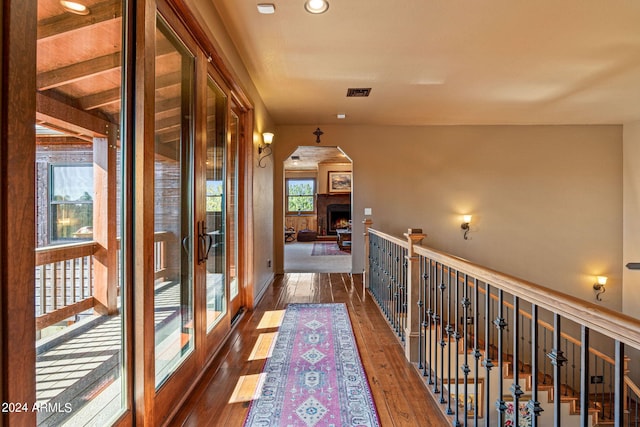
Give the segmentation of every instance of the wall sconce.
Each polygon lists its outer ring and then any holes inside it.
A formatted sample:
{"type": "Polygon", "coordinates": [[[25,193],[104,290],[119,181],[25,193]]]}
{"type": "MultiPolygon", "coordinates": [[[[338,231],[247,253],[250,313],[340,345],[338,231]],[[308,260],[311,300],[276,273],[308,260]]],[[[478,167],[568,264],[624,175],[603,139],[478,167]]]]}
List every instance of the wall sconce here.
{"type": "Polygon", "coordinates": [[[593,285],[593,289],[597,291],[596,298],[597,301],[602,301],[601,296],[606,290],[605,286],[607,282],[607,277],[605,276],[597,276],[596,278],[597,282],[593,285]]]}
{"type": "Polygon", "coordinates": [[[266,164],[263,165],[262,163],[266,158],[272,154],[272,150],[270,146],[273,142],[274,134],[269,132],[262,133],[263,144],[259,145],[258,148],[259,159],[258,160],[258,167],[265,168],[266,164]]]}
{"type": "Polygon", "coordinates": [[[463,236],[465,240],[468,240],[468,233],[470,230],[470,224],[472,217],[472,215],[463,215],[463,222],[461,225],[461,229],[465,231],[463,236]]]}

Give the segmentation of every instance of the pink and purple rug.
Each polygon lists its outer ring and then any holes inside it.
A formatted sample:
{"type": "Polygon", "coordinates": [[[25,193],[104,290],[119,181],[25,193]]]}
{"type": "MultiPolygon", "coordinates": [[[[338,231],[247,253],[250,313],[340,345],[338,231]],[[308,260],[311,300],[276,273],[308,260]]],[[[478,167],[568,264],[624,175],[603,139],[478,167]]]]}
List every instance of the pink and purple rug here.
{"type": "Polygon", "coordinates": [[[252,403],[244,427],[270,427],[274,426],[301,427],[379,426],[379,421],[367,379],[361,362],[345,304],[290,304],[287,308],[275,343],[272,357],[267,360],[263,371],[266,375],[260,397],[252,403]]]}
{"type": "Polygon", "coordinates": [[[314,256],[337,255],[351,255],[351,252],[341,250],[336,242],[314,242],[311,255],[314,256]]]}

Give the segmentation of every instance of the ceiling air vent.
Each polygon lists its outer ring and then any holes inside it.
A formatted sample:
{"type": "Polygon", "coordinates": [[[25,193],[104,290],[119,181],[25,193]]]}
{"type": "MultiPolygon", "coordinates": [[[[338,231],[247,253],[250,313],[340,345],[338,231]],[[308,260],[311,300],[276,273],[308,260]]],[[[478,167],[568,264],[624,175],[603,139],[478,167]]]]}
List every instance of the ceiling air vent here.
{"type": "Polygon", "coordinates": [[[300,160],[300,156],[296,155],[292,155],[291,158],[291,160],[296,161],[300,160]]]}
{"type": "Polygon", "coordinates": [[[372,88],[348,88],[347,93],[347,97],[367,97],[370,95],[371,89],[372,88]]]}

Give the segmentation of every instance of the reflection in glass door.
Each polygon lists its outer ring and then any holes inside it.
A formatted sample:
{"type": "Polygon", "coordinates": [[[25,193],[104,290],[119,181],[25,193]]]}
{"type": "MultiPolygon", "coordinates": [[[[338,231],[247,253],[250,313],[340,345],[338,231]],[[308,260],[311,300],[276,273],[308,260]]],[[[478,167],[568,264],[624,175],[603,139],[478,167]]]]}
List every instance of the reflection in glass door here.
{"type": "Polygon", "coordinates": [[[225,208],[226,204],[224,188],[226,182],[225,178],[226,130],[225,122],[226,118],[227,97],[209,77],[207,89],[207,116],[206,159],[205,163],[206,173],[206,187],[205,208],[206,216],[205,227],[201,231],[200,241],[203,257],[199,262],[206,263],[206,311],[207,332],[211,331],[227,312],[226,269],[226,241],[225,225],[226,217],[225,208]]]}
{"type": "Polygon", "coordinates": [[[155,368],[156,388],[160,387],[181,364],[194,348],[193,299],[192,280],[193,273],[192,202],[191,190],[192,174],[191,144],[192,124],[193,77],[194,58],[162,21],[158,20],[156,35],[156,49],[155,132],[155,176],[154,180],[155,262],[156,267],[154,289],[155,335],[155,368]]]}
{"type": "MultiPolygon", "coordinates": [[[[108,425],[126,410],[125,331],[124,296],[127,292],[126,283],[121,282],[121,229],[124,222],[121,212],[123,194],[122,161],[127,138],[121,140],[122,92],[122,52],[125,16],[124,0],[102,2],[98,21],[89,26],[87,17],[65,10],[58,1],[38,0],[37,7],[38,33],[36,52],[37,94],[35,141],[21,141],[36,146],[34,171],[36,216],[35,231],[35,299],[27,309],[36,316],[35,365],[35,403],[28,410],[35,413],[38,426],[65,426],[108,425]]],[[[10,114],[23,114],[19,104],[10,114]]]]}
{"type": "Polygon", "coordinates": [[[238,192],[239,166],[238,162],[239,154],[239,149],[240,121],[238,115],[232,110],[231,115],[228,160],[228,173],[227,171],[228,183],[227,187],[228,195],[227,199],[228,231],[228,249],[229,265],[228,269],[230,292],[230,306],[232,318],[237,315],[242,305],[242,299],[240,294],[238,269],[239,263],[238,214],[238,192]]]}

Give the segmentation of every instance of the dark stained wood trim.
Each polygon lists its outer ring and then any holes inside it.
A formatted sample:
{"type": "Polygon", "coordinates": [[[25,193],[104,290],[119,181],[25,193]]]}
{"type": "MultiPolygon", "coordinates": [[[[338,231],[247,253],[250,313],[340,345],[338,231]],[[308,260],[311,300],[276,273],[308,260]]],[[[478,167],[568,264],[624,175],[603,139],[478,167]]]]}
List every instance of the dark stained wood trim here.
{"type": "Polygon", "coordinates": [[[56,36],[64,33],[118,18],[122,17],[122,10],[119,6],[121,2],[118,0],[109,0],[90,7],[91,13],[85,16],[81,16],[64,13],[44,20],[38,23],[37,34],[37,39],[40,40],[56,36]]]}
{"type": "MultiPolygon", "coordinates": [[[[4,105],[5,107],[4,99],[6,80],[4,76],[4,49],[2,41],[5,40],[4,8],[0,6],[0,29],[2,36],[0,43],[0,75],[0,134],[4,134],[4,126],[6,122],[4,105]]],[[[3,338],[6,334],[4,317],[0,315],[0,402],[8,401],[6,397],[5,382],[4,373],[6,368],[5,361],[4,352],[8,345],[3,338]]],[[[0,230],[5,236],[4,219],[6,202],[4,197],[8,184],[7,175],[0,173],[0,230]]],[[[6,258],[6,249],[3,241],[0,239],[0,262],[4,262],[6,258]]],[[[6,155],[0,147],[0,170],[4,169],[6,155]]],[[[0,284],[0,307],[4,307],[5,298],[3,296],[4,290],[0,284]]],[[[4,418],[0,413],[0,427],[4,426],[4,418]]]]}
{"type": "Polygon", "coordinates": [[[133,265],[133,327],[134,401],[136,425],[154,425],[155,372],[154,357],[154,342],[155,338],[154,323],[154,214],[153,210],[154,200],[154,130],[155,54],[156,4],[155,0],[142,0],[137,3],[136,16],[135,93],[133,141],[135,141],[133,174],[135,178],[133,184],[133,239],[135,246],[133,265]]]}
{"type": "MultiPolygon", "coordinates": [[[[0,266],[0,291],[2,303],[0,340],[2,340],[2,399],[6,402],[24,402],[31,407],[35,400],[35,318],[34,314],[35,282],[35,175],[35,114],[36,32],[37,0],[3,0],[2,5],[2,60],[0,114],[0,153],[0,181],[2,185],[0,192],[0,266]]],[[[23,413],[1,413],[2,424],[9,426],[27,426],[36,424],[36,413],[30,411],[23,413]]]]}

